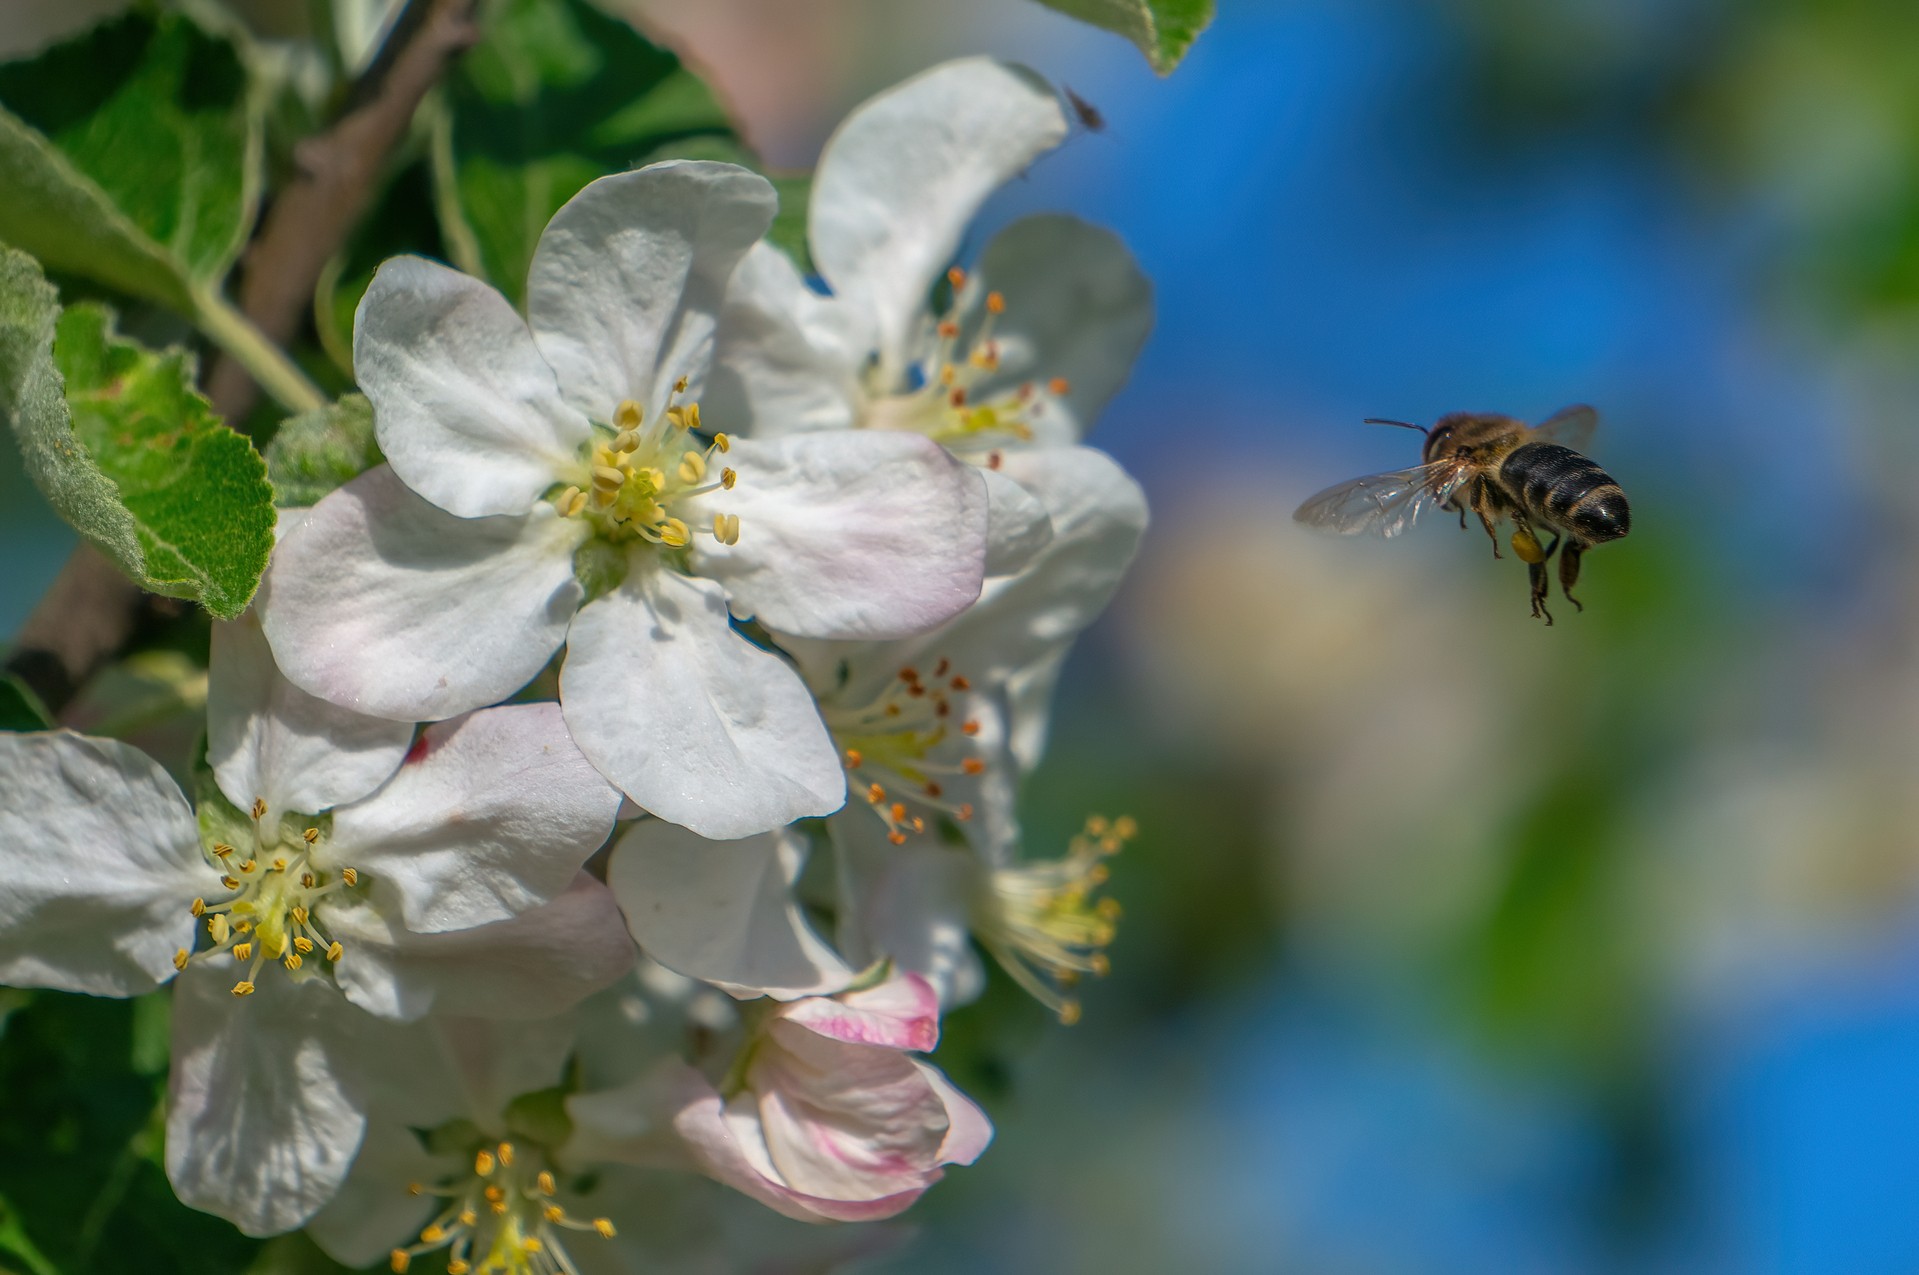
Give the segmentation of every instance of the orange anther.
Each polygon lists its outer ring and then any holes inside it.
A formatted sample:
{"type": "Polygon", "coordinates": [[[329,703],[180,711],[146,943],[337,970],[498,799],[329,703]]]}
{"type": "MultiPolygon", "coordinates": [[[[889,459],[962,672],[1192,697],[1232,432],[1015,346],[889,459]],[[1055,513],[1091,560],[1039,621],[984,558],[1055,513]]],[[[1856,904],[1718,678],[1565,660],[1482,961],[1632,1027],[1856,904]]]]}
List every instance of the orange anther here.
{"type": "Polygon", "coordinates": [[[1049,391],[1055,396],[1063,396],[1070,392],[1070,382],[1064,377],[1055,377],[1050,380],[1048,384],[1049,391]]]}
{"type": "Polygon", "coordinates": [[[965,284],[967,276],[965,271],[961,267],[953,266],[947,272],[947,279],[950,285],[955,288],[961,287],[965,284]]]}
{"type": "Polygon", "coordinates": [[[989,312],[996,315],[1005,312],[1005,302],[1002,294],[996,291],[988,292],[986,300],[986,306],[989,312]]]}
{"type": "Polygon", "coordinates": [[[986,768],[985,762],[978,757],[965,758],[962,764],[962,771],[969,775],[980,775],[986,768]]]}

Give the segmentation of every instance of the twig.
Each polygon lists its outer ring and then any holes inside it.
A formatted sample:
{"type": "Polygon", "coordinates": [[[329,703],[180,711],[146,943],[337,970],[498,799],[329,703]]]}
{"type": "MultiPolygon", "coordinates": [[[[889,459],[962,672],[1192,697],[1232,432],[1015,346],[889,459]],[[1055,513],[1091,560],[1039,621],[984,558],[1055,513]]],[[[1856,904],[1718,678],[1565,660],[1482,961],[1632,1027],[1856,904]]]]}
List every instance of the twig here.
{"type": "MultiPolygon", "coordinates": [[[[353,89],[344,115],[326,132],[304,140],[295,148],[296,177],[269,209],[260,232],[246,254],[239,307],[269,339],[284,346],[298,330],[323,269],[372,200],[386,157],[405,135],[419,105],[452,60],[478,37],[473,18],[477,0],[409,0],[380,55],[353,89]]],[[[230,419],[237,419],[252,407],[258,392],[246,370],[230,357],[216,360],[208,382],[209,395],[230,419]]]]}
{"type": "MultiPolygon", "coordinates": [[[[337,251],[370,202],[387,155],[404,136],[419,105],[452,60],[478,37],[473,15],[479,0],[410,0],[377,58],[350,92],[344,114],[326,131],[302,142],[295,152],[300,174],[274,202],[246,256],[246,273],[239,310],[272,340],[284,346],[297,329],[324,265],[337,251]]],[[[128,643],[150,610],[177,605],[143,593],[97,550],[82,542],[20,630],[5,667],[28,684],[55,715],[61,712],[91,675],[128,643]]],[[[258,398],[258,387],[236,361],[222,356],[213,366],[205,384],[213,405],[229,422],[241,418],[258,398]]]]}

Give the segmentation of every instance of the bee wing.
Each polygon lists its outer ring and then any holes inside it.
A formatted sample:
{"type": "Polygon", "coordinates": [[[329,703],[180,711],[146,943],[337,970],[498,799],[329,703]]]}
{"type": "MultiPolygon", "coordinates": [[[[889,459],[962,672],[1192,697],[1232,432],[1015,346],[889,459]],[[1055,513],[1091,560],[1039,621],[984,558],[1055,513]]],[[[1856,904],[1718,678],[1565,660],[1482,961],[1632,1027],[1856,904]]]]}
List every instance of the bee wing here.
{"type": "Polygon", "coordinates": [[[1468,477],[1468,468],[1453,460],[1443,460],[1408,469],[1366,476],[1324,490],[1303,503],[1293,514],[1296,521],[1344,535],[1373,534],[1391,538],[1411,528],[1422,514],[1445,503],[1468,477]]]}
{"type": "Polygon", "coordinates": [[[1560,444],[1580,453],[1587,452],[1598,424],[1598,413],[1591,407],[1583,404],[1565,408],[1548,418],[1532,430],[1528,438],[1529,442],[1550,442],[1560,444]]]}

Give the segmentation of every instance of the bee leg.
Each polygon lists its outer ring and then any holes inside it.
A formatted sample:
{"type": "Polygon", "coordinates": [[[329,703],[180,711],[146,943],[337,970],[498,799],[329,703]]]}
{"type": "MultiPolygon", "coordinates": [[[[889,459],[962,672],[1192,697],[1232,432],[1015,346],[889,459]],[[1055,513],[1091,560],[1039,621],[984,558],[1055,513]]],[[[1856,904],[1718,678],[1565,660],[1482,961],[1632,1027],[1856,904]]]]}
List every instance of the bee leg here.
{"type": "Polygon", "coordinates": [[[1543,618],[1548,626],[1554,623],[1546,604],[1549,588],[1549,579],[1546,564],[1560,544],[1558,536],[1542,550],[1528,528],[1522,537],[1519,532],[1515,532],[1514,543],[1515,550],[1528,564],[1531,592],[1532,614],[1535,618],[1543,618]]]}
{"type": "Polygon", "coordinates": [[[1586,546],[1576,538],[1568,541],[1560,561],[1559,574],[1562,592],[1568,601],[1573,603],[1577,610],[1583,611],[1583,605],[1574,596],[1571,591],[1579,576],[1581,558],[1586,546]]]}
{"type": "Polygon", "coordinates": [[[1498,534],[1496,527],[1496,514],[1490,512],[1483,488],[1476,486],[1472,503],[1473,512],[1477,514],[1491,541],[1495,559],[1499,559],[1503,556],[1500,551],[1498,534]]]}

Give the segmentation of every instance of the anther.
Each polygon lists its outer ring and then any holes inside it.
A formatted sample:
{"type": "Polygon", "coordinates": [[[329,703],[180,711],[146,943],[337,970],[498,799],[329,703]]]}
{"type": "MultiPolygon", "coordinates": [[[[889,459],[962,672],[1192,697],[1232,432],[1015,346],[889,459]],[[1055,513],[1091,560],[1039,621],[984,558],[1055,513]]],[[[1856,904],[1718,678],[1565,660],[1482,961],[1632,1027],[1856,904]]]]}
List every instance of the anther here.
{"type": "Polygon", "coordinates": [[[1054,377],[1048,383],[1048,388],[1051,394],[1057,397],[1062,397],[1068,394],[1070,390],[1070,383],[1065,377],[1054,377]]]}
{"type": "Polygon", "coordinates": [[[183,971],[186,967],[189,961],[189,954],[188,949],[181,948],[176,951],[173,962],[177,971],[183,971]]]}
{"type": "Polygon", "coordinates": [[[242,883],[235,877],[231,875],[224,875],[220,878],[223,885],[230,890],[238,890],[242,883]]]}
{"type": "Polygon", "coordinates": [[[629,399],[620,402],[616,408],[613,421],[615,428],[624,433],[637,430],[643,422],[643,411],[637,403],[629,399]]]}
{"type": "Polygon", "coordinates": [[[297,936],[294,940],[294,949],[302,955],[311,953],[316,945],[309,939],[303,936],[297,936]]]}
{"type": "Polygon", "coordinates": [[[676,381],[674,388],[674,393],[684,393],[688,387],[689,381],[689,377],[683,376],[676,381]]]}
{"type": "Polygon", "coordinates": [[[949,681],[949,686],[955,691],[963,692],[969,690],[971,685],[969,679],[962,675],[956,675],[949,681]]]}
{"type": "Polygon", "coordinates": [[[616,1230],[610,1219],[605,1217],[594,1218],[592,1224],[593,1228],[601,1237],[611,1239],[616,1235],[616,1230]]]}
{"type": "Polygon", "coordinates": [[[230,934],[231,926],[225,913],[214,913],[208,920],[208,932],[216,945],[225,943],[230,934]]]}
{"type": "Polygon", "coordinates": [[[255,990],[255,984],[249,981],[242,981],[235,984],[231,990],[232,996],[241,997],[253,994],[255,990]]]}
{"type": "Polygon", "coordinates": [[[498,1145],[496,1152],[500,1163],[504,1166],[510,1167],[514,1159],[514,1149],[511,1143],[503,1142],[498,1145]]]}
{"type": "Polygon", "coordinates": [[[1059,1021],[1066,1026],[1072,1026],[1080,1021],[1082,1014],[1080,1002],[1075,999],[1067,999],[1061,1003],[1058,1013],[1059,1021]]]}
{"type": "Polygon", "coordinates": [[[342,944],[336,940],[330,944],[326,952],[327,960],[331,962],[337,962],[343,954],[344,949],[342,944]]]}
{"type": "Polygon", "coordinates": [[[678,468],[678,474],[682,482],[688,484],[696,484],[704,478],[706,469],[704,456],[699,451],[689,449],[684,452],[678,468]]]}
{"type": "Polygon", "coordinates": [[[264,817],[267,812],[268,807],[263,798],[256,798],[251,808],[251,817],[256,821],[264,817]]]}
{"type": "Polygon", "coordinates": [[[857,769],[861,766],[863,759],[863,754],[857,749],[848,748],[844,752],[845,764],[849,769],[857,769]]]}
{"type": "Polygon", "coordinates": [[[1005,301],[1003,295],[997,291],[991,291],[986,298],[986,307],[989,313],[995,315],[1003,314],[1005,308],[1005,301]]]}
{"type": "Polygon", "coordinates": [[[310,827],[304,830],[302,834],[303,840],[309,845],[316,844],[321,834],[318,829],[310,827]]]}
{"type": "Polygon", "coordinates": [[[949,268],[946,276],[950,285],[955,288],[963,287],[966,281],[967,275],[964,269],[956,265],[949,268]]]}
{"type": "Polygon", "coordinates": [[[969,736],[974,736],[978,734],[981,728],[980,723],[975,719],[970,719],[962,723],[961,729],[963,733],[969,736]]]}
{"type": "Polygon", "coordinates": [[[976,776],[984,772],[986,768],[985,762],[981,759],[976,757],[967,757],[962,762],[962,771],[969,776],[976,776]]]}
{"type": "Polygon", "coordinates": [[[235,852],[235,848],[229,844],[222,842],[213,844],[212,851],[215,856],[223,859],[235,852]]]}
{"type": "Polygon", "coordinates": [[[617,434],[611,445],[611,451],[624,454],[636,451],[640,444],[640,435],[635,429],[626,429],[617,434]]]}
{"type": "Polygon", "coordinates": [[[396,1248],[390,1252],[390,1270],[398,1275],[403,1275],[409,1269],[410,1261],[410,1255],[403,1249],[396,1248]]]}
{"type": "Polygon", "coordinates": [[[595,465],[593,469],[593,482],[595,487],[602,490],[617,491],[627,480],[627,472],[615,467],[604,465],[595,465]]]}
{"type": "Polygon", "coordinates": [[[446,1238],[447,1233],[440,1225],[434,1223],[429,1225],[421,1231],[420,1236],[421,1241],[431,1244],[439,1243],[446,1238]]]}
{"type": "Polygon", "coordinates": [[[675,548],[683,547],[690,542],[690,533],[685,523],[677,518],[669,517],[659,529],[659,538],[662,543],[675,548]]]}
{"type": "Polygon", "coordinates": [[[938,324],[937,332],[940,337],[950,340],[956,338],[959,332],[959,324],[951,320],[945,320],[938,324]]]}
{"type": "Polygon", "coordinates": [[[737,480],[737,472],[729,467],[723,467],[721,474],[721,484],[724,489],[729,490],[733,489],[737,480]]]}
{"type": "Polygon", "coordinates": [[[351,867],[342,868],[341,875],[342,879],[345,884],[350,887],[356,886],[358,881],[358,875],[356,870],[351,867]]]}
{"type": "Polygon", "coordinates": [[[191,914],[197,918],[201,916],[205,913],[206,905],[203,898],[196,897],[193,902],[190,908],[191,914]]]}
{"type": "Polygon", "coordinates": [[[965,803],[960,806],[956,813],[957,819],[962,822],[970,821],[973,817],[974,809],[971,803],[965,803]]]}
{"type": "Polygon", "coordinates": [[[556,1182],[552,1172],[543,1169],[536,1177],[536,1185],[540,1194],[550,1196],[556,1192],[556,1182]]]}
{"type": "Polygon", "coordinates": [[[730,452],[731,441],[729,436],[723,432],[714,434],[714,444],[722,454],[730,452]]]}
{"type": "Polygon", "coordinates": [[[493,1173],[495,1166],[495,1159],[492,1151],[482,1148],[476,1153],[474,1165],[474,1173],[481,1177],[487,1177],[493,1173]]]}
{"type": "Polygon", "coordinates": [[[870,804],[877,805],[885,799],[885,790],[878,782],[870,784],[867,793],[867,798],[870,804]]]}

